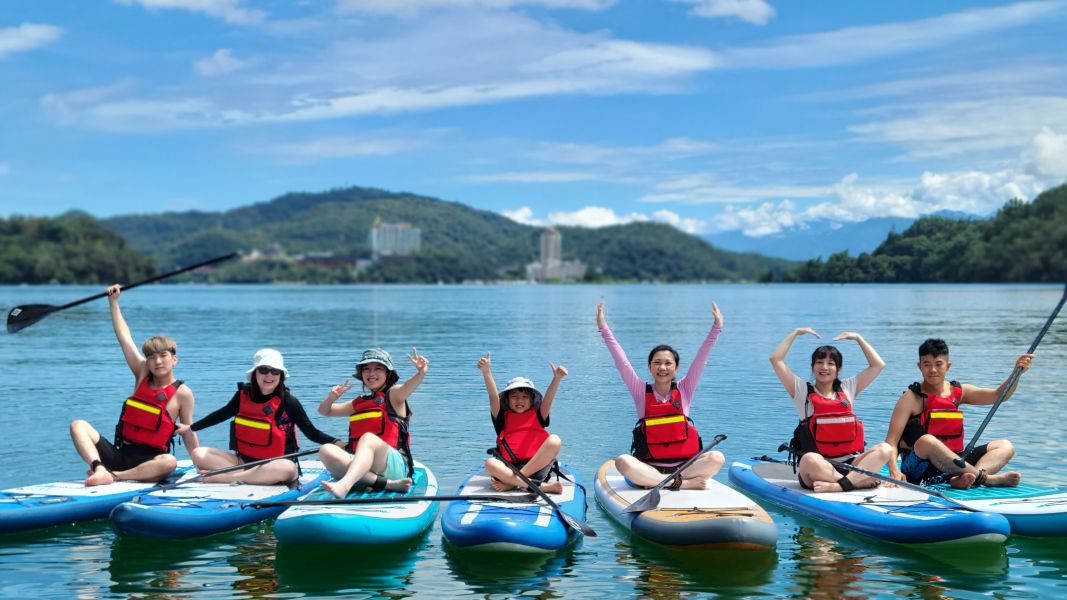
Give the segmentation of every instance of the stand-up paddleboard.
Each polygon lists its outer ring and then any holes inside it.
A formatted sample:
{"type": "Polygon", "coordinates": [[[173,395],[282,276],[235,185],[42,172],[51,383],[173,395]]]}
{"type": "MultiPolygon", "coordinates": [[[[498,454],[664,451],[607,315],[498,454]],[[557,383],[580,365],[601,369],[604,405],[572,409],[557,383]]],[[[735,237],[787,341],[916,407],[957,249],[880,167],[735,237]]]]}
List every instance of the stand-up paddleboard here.
{"type": "Polygon", "coordinates": [[[735,462],[729,469],[729,480],[739,487],[763,499],[822,521],[885,541],[907,544],[959,543],[1003,543],[1011,531],[1008,522],[1002,515],[970,511],[953,505],[934,496],[903,487],[880,487],[842,492],[817,494],[800,486],[797,476],[789,465],[769,463],[750,464],[735,462]]]}
{"type": "Polygon", "coordinates": [[[174,474],[158,484],[132,481],[118,481],[109,485],[85,486],[83,480],[54,482],[15,488],[0,491],[0,533],[11,533],[107,517],[116,506],[161,485],[171,483],[184,474],[194,474],[191,461],[180,461],[174,474]]]}
{"type": "MultiPolygon", "coordinates": [[[[378,498],[382,503],[342,505],[293,505],[278,516],[274,526],[275,537],[279,543],[376,545],[394,543],[414,537],[426,531],[432,524],[437,514],[439,502],[433,501],[403,502],[388,503],[388,498],[437,495],[438,483],[433,473],[420,462],[415,461],[412,487],[405,493],[371,491],[366,488],[351,491],[346,497],[356,499],[378,498]]],[[[335,497],[320,486],[300,500],[329,500],[335,497]]]]}
{"type": "MultiPolygon", "coordinates": [[[[444,536],[455,548],[521,552],[550,552],[562,549],[577,539],[579,534],[567,526],[550,506],[539,498],[525,502],[472,500],[452,501],[443,511],[441,525],[444,536]]],[[[567,466],[561,465],[562,473],[572,481],[562,477],[563,493],[549,495],[563,511],[580,520],[584,520],[586,512],[586,495],[578,479],[567,466]]],[[[492,494],[522,498],[528,495],[526,490],[498,493],[491,487],[489,474],[482,470],[469,477],[460,487],[457,494],[466,496],[492,494]]],[[[555,474],[550,479],[555,482],[555,474]]]]}
{"type": "Polygon", "coordinates": [[[946,484],[929,486],[950,498],[976,510],[1000,514],[1006,517],[1010,524],[1012,534],[1041,537],[1060,537],[1067,536],[1067,490],[1055,488],[1024,484],[1014,487],[975,487],[965,490],[958,490],[946,484]]]}
{"type": "Polygon", "coordinates": [[[641,512],[627,512],[628,506],[649,493],[648,489],[631,486],[615,467],[614,460],[607,460],[598,470],[595,483],[595,494],[598,502],[611,518],[635,534],[647,540],[670,546],[709,548],[766,550],[776,547],[777,531],[771,518],[762,507],[741,493],[713,479],[709,480],[707,490],[660,490],[660,501],[655,509],[641,512]]]}
{"type": "Polygon", "coordinates": [[[319,461],[300,461],[301,475],[294,487],[283,485],[262,485],[239,483],[212,483],[196,482],[165,490],[150,491],[115,507],[110,516],[113,528],[120,534],[142,537],[164,538],[195,537],[215,534],[274,517],[283,511],[285,507],[251,508],[244,506],[252,502],[293,500],[317,487],[330,474],[319,461]]]}

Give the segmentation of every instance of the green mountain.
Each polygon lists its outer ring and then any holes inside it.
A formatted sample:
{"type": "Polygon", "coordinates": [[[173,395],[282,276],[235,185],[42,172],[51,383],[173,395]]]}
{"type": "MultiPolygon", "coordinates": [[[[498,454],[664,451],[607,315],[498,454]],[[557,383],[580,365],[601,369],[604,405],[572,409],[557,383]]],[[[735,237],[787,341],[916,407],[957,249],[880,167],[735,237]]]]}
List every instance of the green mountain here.
{"type": "MultiPolygon", "coordinates": [[[[168,269],[232,251],[263,250],[278,243],[287,254],[326,253],[353,258],[369,258],[368,233],[376,221],[409,224],[421,230],[421,251],[409,260],[387,260],[359,273],[321,267],[295,267],[292,262],[280,259],[225,265],[215,274],[223,281],[311,281],[452,282],[525,277],[525,265],[539,258],[539,237],[543,229],[520,224],[495,213],[423,196],[365,188],[347,188],[318,193],[287,194],[273,200],[219,213],[193,212],[125,216],[106,219],[103,224],[121,235],[134,247],[151,256],[168,269]]],[[[737,254],[717,249],[705,241],[662,224],[638,223],[598,229],[561,228],[565,259],[580,259],[588,264],[591,278],[673,281],[716,280],[752,280],[782,273],[797,263],[750,254],[737,254]]]]}
{"type": "Polygon", "coordinates": [[[1046,191],[1029,203],[1017,199],[1007,202],[992,219],[973,220],[932,217],[920,218],[902,233],[892,233],[872,252],[853,258],[844,252],[831,255],[825,262],[820,259],[807,262],[786,276],[786,280],[829,282],[1060,282],[1067,280],[1067,184],[1046,191]]]}
{"type": "Polygon", "coordinates": [[[89,216],[81,213],[69,213],[55,218],[36,218],[15,216],[8,220],[0,219],[0,283],[7,284],[31,283],[100,283],[127,282],[146,278],[155,273],[154,261],[129,247],[124,239],[89,216]]]}

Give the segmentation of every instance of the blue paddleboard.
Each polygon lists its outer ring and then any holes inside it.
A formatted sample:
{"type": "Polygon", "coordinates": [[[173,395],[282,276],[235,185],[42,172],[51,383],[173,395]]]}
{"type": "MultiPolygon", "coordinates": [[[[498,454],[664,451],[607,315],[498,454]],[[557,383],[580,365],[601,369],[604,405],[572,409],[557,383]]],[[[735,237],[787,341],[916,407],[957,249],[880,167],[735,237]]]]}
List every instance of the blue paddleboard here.
{"type": "MultiPolygon", "coordinates": [[[[522,502],[473,500],[450,502],[442,514],[441,524],[444,537],[456,548],[523,552],[550,552],[560,550],[576,540],[580,535],[568,527],[548,504],[539,499],[522,502]]],[[[570,515],[584,522],[586,513],[586,495],[584,489],[575,483],[581,483],[566,466],[561,465],[562,472],[574,482],[562,478],[563,494],[550,494],[551,499],[570,515]]],[[[528,496],[525,490],[498,493],[491,487],[489,474],[482,470],[472,475],[460,487],[456,495],[498,494],[520,498],[528,496]]]]}
{"type": "Polygon", "coordinates": [[[735,485],[763,499],[824,522],[885,541],[906,544],[963,543],[1004,543],[1011,530],[1004,516],[992,513],[971,511],[954,506],[937,497],[907,488],[882,486],[843,492],[817,494],[801,487],[791,466],[762,462],[754,465],[736,462],[729,469],[729,479],[735,485]]]}
{"type": "Polygon", "coordinates": [[[285,507],[248,508],[244,505],[256,502],[293,500],[317,487],[329,474],[319,461],[300,461],[301,475],[296,486],[234,483],[209,483],[197,482],[162,491],[150,491],[115,507],[110,516],[112,526],[119,534],[141,537],[164,538],[183,538],[204,536],[227,531],[277,516],[285,507]]]}
{"type": "MultiPolygon", "coordinates": [[[[292,506],[279,515],[274,526],[275,537],[281,543],[313,544],[317,543],[363,545],[394,543],[417,536],[430,528],[437,514],[439,502],[433,501],[399,502],[384,502],[371,504],[292,506]]],[[[438,483],[433,473],[420,462],[416,461],[412,488],[406,493],[368,491],[366,488],[350,492],[346,498],[377,498],[385,500],[389,498],[438,495],[438,483]]],[[[305,500],[327,500],[335,497],[326,490],[319,487],[300,499],[305,500]]]]}

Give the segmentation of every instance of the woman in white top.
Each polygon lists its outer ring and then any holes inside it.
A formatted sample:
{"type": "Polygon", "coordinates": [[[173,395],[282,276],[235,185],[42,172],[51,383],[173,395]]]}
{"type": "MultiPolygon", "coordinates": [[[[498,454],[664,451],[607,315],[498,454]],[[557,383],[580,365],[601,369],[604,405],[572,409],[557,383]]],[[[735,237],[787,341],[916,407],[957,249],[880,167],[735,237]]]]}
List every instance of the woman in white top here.
{"type": "Polygon", "coordinates": [[[801,422],[795,433],[791,452],[799,454],[798,475],[801,485],[818,493],[848,491],[854,488],[874,487],[878,483],[875,479],[829,463],[829,459],[877,472],[886,464],[891,454],[891,449],[884,441],[868,449],[864,447],[863,428],[853,411],[855,398],[878,376],[886,364],[872,346],[857,333],[844,331],[833,340],[856,340],[868,361],[868,367],[852,377],[840,381],[839,372],[843,365],[842,355],[836,347],[828,345],[819,347],[813,352],[811,365],[814,384],[809,383],[793,373],[784,360],[796,336],[808,334],[821,338],[811,327],[796,328],[782,340],[769,359],[780,381],[791,396],[801,422]]]}

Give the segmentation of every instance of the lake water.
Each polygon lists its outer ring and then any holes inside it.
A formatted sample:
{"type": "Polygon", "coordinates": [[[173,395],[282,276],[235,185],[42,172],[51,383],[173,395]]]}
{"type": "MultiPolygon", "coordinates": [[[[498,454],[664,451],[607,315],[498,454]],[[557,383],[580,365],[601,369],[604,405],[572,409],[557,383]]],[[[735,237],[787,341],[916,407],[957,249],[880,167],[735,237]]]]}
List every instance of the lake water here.
{"type": "MultiPolygon", "coordinates": [[[[916,347],[926,336],[942,336],[952,345],[953,378],[980,385],[997,386],[1035,337],[1062,293],[1057,286],[592,285],[586,286],[185,286],[141,287],[122,296],[123,309],[137,342],[162,332],[178,340],[178,375],[194,389],[199,417],[224,404],[260,346],[280,348],[292,376],[288,383],[321,428],[341,436],[347,423],[314,415],[314,406],[351,372],[357,354],[375,344],[390,350],[404,380],[414,371],[403,355],[414,346],[432,361],[427,379],[412,398],[415,455],[437,473],[443,491],[453,491],[482,461],[494,437],[476,358],[489,350],[498,382],[523,374],[545,389],[551,360],[570,369],[554,405],[551,429],[565,440],[562,458],[591,485],[588,521],[600,534],[559,555],[542,560],[474,557],[444,546],[439,527],[409,546],[292,555],[276,550],[270,523],[204,539],[161,542],[118,538],[104,521],[0,538],[0,595],[16,597],[291,597],[328,595],[404,597],[679,597],[708,594],[736,597],[1064,597],[1067,592],[1067,541],[1012,537],[1003,548],[932,553],[874,542],[768,506],[780,534],[774,553],[679,552],[632,540],[606,518],[593,499],[591,479],[603,460],[628,450],[634,409],[595,327],[595,304],[605,298],[607,319],[641,374],[650,347],[668,342],[680,350],[683,373],[711,323],[710,301],[718,301],[727,322],[697,391],[692,414],[705,439],[722,432],[728,461],[773,452],[795,426],[795,412],[767,362],[772,349],[793,326],[812,326],[828,339],[845,330],[862,332],[889,365],[859,399],[857,410],[866,423],[869,443],[883,437],[891,408],[905,386],[917,378],[916,347]]],[[[0,423],[0,488],[77,477],[85,471],[69,441],[68,422],[84,417],[109,434],[132,382],[109,323],[106,300],[54,314],[16,335],[0,334],[0,393],[5,416],[0,423]]],[[[1067,349],[1067,316],[1048,332],[1015,396],[998,411],[982,439],[1011,438],[1019,449],[1013,463],[1030,482],[1054,485],[1066,481],[1063,376],[1067,349]]],[[[34,303],[61,304],[102,291],[100,287],[0,287],[0,306],[34,303]]],[[[817,339],[799,338],[789,358],[795,372],[809,374],[808,359],[817,339]]],[[[843,343],[844,373],[850,376],[866,364],[856,343],[843,343]]],[[[200,432],[201,443],[226,448],[228,427],[222,425],[200,432]]],[[[974,432],[984,411],[968,408],[969,431],[974,432]]]]}

